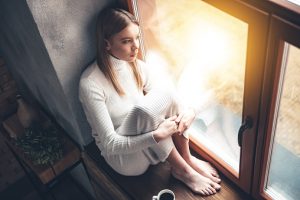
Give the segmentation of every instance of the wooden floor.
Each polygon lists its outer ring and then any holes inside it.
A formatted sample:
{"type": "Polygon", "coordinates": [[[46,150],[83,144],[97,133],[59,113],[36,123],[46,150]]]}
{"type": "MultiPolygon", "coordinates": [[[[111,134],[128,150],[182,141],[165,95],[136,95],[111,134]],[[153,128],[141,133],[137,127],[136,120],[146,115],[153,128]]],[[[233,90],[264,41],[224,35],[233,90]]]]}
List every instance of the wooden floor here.
{"type": "Polygon", "coordinates": [[[50,192],[43,194],[43,196],[39,195],[39,193],[35,189],[28,178],[25,176],[18,181],[11,185],[5,190],[0,193],[0,199],[3,200],[59,200],[92,200],[92,198],[69,176],[67,176],[55,185],[50,191],[50,192]]]}
{"type": "Polygon", "coordinates": [[[176,196],[176,200],[247,200],[252,198],[241,190],[228,179],[221,175],[222,181],[221,185],[222,189],[217,194],[205,197],[200,195],[197,195],[192,192],[182,183],[171,176],[170,171],[170,166],[167,162],[152,166],[142,175],[133,177],[123,176],[117,173],[108,166],[104,160],[95,144],[91,144],[87,146],[86,151],[87,155],[83,154],[88,171],[91,175],[92,182],[95,182],[94,186],[99,193],[98,199],[104,200],[119,199],[149,200],[161,190],[167,188],[173,190],[176,196]],[[121,189],[119,191],[115,188],[121,189]]]}
{"type": "Polygon", "coordinates": [[[18,180],[25,175],[25,174],[21,167],[18,163],[9,149],[5,143],[1,133],[0,134],[0,192],[5,189],[10,185],[14,183],[18,180]]]}
{"type": "MultiPolygon", "coordinates": [[[[191,193],[188,188],[180,182],[170,176],[170,170],[168,164],[161,164],[150,168],[144,175],[137,177],[125,177],[118,174],[111,170],[107,164],[103,160],[98,149],[95,145],[91,145],[88,149],[89,155],[96,164],[93,171],[98,170],[100,165],[102,169],[105,168],[108,173],[111,180],[117,184],[106,183],[110,188],[98,188],[96,193],[100,194],[96,200],[118,200],[121,198],[113,198],[106,194],[107,190],[111,190],[111,192],[117,194],[117,188],[123,187],[121,188],[130,195],[128,199],[135,199],[139,200],[146,199],[152,199],[153,195],[157,194],[159,190],[166,188],[172,189],[175,193],[178,200],[194,200],[198,199],[213,200],[245,200],[251,198],[234,185],[226,178],[222,176],[222,190],[215,195],[204,197],[191,193]]],[[[50,193],[47,193],[44,198],[42,198],[26,176],[24,172],[21,173],[22,170],[12,155],[7,149],[5,151],[6,144],[1,144],[2,149],[0,152],[0,178],[3,183],[7,184],[5,188],[0,189],[0,200],[39,200],[43,199],[50,200],[54,199],[59,200],[91,200],[92,198],[84,191],[82,187],[69,176],[66,176],[54,186],[50,193]],[[6,164],[4,162],[6,157],[10,157],[9,158],[6,164]]],[[[102,177],[91,176],[92,179],[95,179],[101,183],[105,182],[102,177]]]]}
{"type": "MultiPolygon", "coordinates": [[[[32,185],[28,178],[24,177],[18,181],[5,190],[0,193],[0,200],[40,200],[44,199],[47,200],[92,200],[86,192],[82,190],[82,189],[71,177],[67,177],[55,186],[51,192],[47,194],[43,199],[37,192],[32,185]]],[[[209,200],[210,199],[215,200],[220,199],[229,200],[236,199],[245,200],[250,198],[243,194],[242,195],[240,190],[233,191],[234,187],[225,180],[225,184],[222,184],[223,188],[221,193],[208,197],[203,197],[191,195],[194,197],[189,196],[188,199],[205,199],[209,200]]],[[[181,194],[177,192],[175,188],[171,188],[178,194],[176,199],[181,200],[185,200],[187,196],[183,196],[187,194],[181,194]]],[[[112,200],[112,199],[104,197],[98,200],[112,200]]]]}
{"type": "MultiPolygon", "coordinates": [[[[43,200],[41,199],[50,200],[92,200],[92,198],[74,181],[72,177],[66,176],[52,188],[51,192],[47,193],[43,198],[38,194],[28,178],[25,176],[0,193],[0,200],[43,200]]],[[[145,199],[151,199],[152,195],[156,194],[159,190],[162,183],[157,183],[154,179],[158,176],[154,173],[160,172],[160,174],[166,174],[169,169],[167,165],[158,165],[149,169],[147,173],[139,177],[126,177],[115,174],[112,176],[118,184],[122,185],[126,184],[127,189],[131,190],[132,195],[130,199],[139,199],[140,195],[146,197],[145,199]],[[140,185],[152,186],[152,189],[136,189],[140,185]]],[[[244,193],[230,182],[229,180],[222,176],[223,181],[222,184],[222,190],[218,194],[207,197],[201,197],[201,196],[192,194],[182,183],[173,178],[161,178],[163,185],[174,191],[176,195],[176,199],[181,200],[193,199],[194,200],[198,199],[213,200],[241,200],[252,199],[244,193]]],[[[100,200],[119,200],[117,199],[100,195],[102,196],[97,198],[100,200]]],[[[116,190],[113,186],[112,190],[116,190]]],[[[112,186],[110,182],[110,186],[112,186]]]]}

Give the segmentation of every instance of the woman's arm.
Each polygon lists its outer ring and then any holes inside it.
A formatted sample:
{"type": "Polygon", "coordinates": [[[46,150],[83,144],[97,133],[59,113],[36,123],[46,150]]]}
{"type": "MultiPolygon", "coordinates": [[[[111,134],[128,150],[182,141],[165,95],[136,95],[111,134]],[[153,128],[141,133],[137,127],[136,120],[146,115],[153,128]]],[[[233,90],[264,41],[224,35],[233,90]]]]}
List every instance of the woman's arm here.
{"type": "Polygon", "coordinates": [[[134,136],[122,136],[117,134],[115,130],[111,119],[105,104],[105,96],[103,90],[96,84],[93,81],[85,79],[80,82],[80,87],[79,94],[81,103],[82,101],[83,108],[87,117],[88,121],[94,132],[93,135],[96,141],[97,145],[103,154],[109,155],[116,154],[125,154],[134,152],[139,151],[155,144],[156,142],[153,136],[153,132],[146,133],[134,136]]]}

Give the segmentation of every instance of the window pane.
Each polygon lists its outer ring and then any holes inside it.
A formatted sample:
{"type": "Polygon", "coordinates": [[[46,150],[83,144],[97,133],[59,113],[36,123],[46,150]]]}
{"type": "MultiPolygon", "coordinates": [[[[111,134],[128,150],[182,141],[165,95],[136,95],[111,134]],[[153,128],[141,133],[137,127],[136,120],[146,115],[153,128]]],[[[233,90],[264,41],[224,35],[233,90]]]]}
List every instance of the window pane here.
{"type": "Polygon", "coordinates": [[[141,19],[146,48],[146,59],[155,75],[160,86],[163,85],[162,80],[167,85],[174,85],[178,91],[183,102],[187,105],[192,105],[201,111],[193,125],[189,130],[191,136],[208,148],[231,166],[238,172],[239,168],[240,149],[237,143],[237,135],[241,122],[243,99],[245,68],[248,30],[248,24],[200,0],[138,0],[139,15],[141,19]],[[171,80],[165,78],[171,74],[171,80]]]}
{"type": "Polygon", "coordinates": [[[266,187],[266,191],[275,199],[283,199],[294,200],[299,199],[300,193],[300,119],[299,115],[300,111],[300,49],[285,42],[285,50],[282,65],[286,67],[284,76],[282,76],[282,90],[281,95],[278,101],[279,105],[277,121],[274,127],[274,140],[269,171],[268,179],[266,187]]]}
{"type": "Polygon", "coordinates": [[[297,5],[300,5],[300,0],[288,0],[288,1],[297,5]]]}

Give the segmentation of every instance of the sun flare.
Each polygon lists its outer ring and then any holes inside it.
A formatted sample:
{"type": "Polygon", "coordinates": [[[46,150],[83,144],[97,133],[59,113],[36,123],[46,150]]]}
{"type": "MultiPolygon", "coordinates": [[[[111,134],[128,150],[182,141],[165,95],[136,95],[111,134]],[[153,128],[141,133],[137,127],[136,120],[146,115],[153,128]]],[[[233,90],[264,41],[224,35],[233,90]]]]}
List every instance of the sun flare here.
{"type": "Polygon", "coordinates": [[[202,63],[208,67],[215,69],[222,66],[223,64],[227,63],[230,57],[231,49],[229,43],[230,42],[228,36],[225,32],[213,27],[203,27],[199,26],[192,31],[188,37],[189,38],[189,42],[190,58],[198,58],[200,61],[202,63]]]}

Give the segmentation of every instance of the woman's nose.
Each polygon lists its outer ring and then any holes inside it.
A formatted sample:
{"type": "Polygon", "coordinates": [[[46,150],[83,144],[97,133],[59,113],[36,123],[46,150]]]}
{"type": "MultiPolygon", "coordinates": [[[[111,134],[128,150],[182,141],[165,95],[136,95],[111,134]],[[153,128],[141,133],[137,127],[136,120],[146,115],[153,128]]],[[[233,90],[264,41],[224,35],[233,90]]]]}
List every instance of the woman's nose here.
{"type": "Polygon", "coordinates": [[[133,50],[140,48],[139,47],[139,40],[135,40],[133,43],[133,47],[132,45],[133,50]]]}

